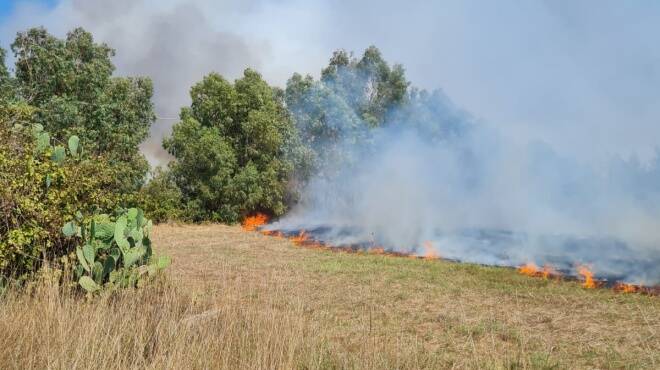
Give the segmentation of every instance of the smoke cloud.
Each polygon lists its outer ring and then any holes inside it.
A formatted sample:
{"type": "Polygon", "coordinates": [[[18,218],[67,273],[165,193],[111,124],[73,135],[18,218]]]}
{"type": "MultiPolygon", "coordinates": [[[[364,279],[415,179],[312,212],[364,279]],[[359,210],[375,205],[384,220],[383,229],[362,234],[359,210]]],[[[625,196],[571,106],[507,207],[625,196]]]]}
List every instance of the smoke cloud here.
{"type": "MultiPolygon", "coordinates": [[[[432,139],[427,130],[457,124],[452,106],[435,105],[440,113],[414,126],[394,121],[370,132],[367,139],[357,143],[351,138],[340,144],[343,154],[351,159],[338,164],[334,158],[307,186],[301,203],[289,214],[267,228],[293,233],[305,230],[318,240],[333,245],[349,245],[367,248],[383,247],[390,251],[423,255],[432,247],[436,255],[455,260],[491,265],[518,266],[529,262],[550,266],[572,275],[578,266],[587,265],[601,278],[652,285],[660,283],[660,186],[660,155],[650,164],[614,159],[602,168],[587,165],[576,158],[559,154],[545,142],[535,142],[519,145],[497,131],[468,119],[461,125],[463,131],[445,140],[432,139]]],[[[413,113],[413,117],[422,117],[421,112],[413,113]]]]}

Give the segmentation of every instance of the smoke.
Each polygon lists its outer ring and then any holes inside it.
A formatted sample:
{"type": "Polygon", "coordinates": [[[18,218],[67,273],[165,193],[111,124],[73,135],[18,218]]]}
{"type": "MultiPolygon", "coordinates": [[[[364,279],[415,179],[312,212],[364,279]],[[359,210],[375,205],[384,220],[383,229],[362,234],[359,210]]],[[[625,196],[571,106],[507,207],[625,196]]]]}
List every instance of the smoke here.
{"type": "MultiPolygon", "coordinates": [[[[416,97],[405,112],[391,112],[389,121],[379,128],[356,134],[348,126],[336,130],[345,136],[338,146],[344,158],[328,157],[319,172],[306,187],[300,204],[282,219],[270,225],[269,229],[292,232],[306,230],[319,240],[334,245],[356,245],[364,247],[383,247],[391,251],[424,255],[429,245],[442,257],[474,263],[510,266],[517,266],[530,262],[540,265],[549,264],[566,273],[574,273],[577,266],[587,264],[599,277],[652,285],[660,282],[660,154],[645,163],[613,157],[601,166],[558,152],[547,142],[533,141],[521,144],[458,109],[441,92],[434,92],[435,98],[419,102],[416,97]]],[[[328,145],[320,141],[316,151],[327,152],[328,145]]],[[[325,109],[329,112],[343,112],[343,106],[325,109]]],[[[336,125],[342,121],[330,117],[328,121],[336,125]]],[[[354,91],[346,94],[355,97],[362,92],[354,91]]]]}

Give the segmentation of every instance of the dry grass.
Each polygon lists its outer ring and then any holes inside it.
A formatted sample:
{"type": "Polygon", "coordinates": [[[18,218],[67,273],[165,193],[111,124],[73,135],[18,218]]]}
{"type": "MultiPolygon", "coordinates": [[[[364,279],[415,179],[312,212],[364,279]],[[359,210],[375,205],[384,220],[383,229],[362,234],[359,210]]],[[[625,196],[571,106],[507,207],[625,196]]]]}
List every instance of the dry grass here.
{"type": "Polygon", "coordinates": [[[73,297],[45,284],[31,294],[9,294],[0,304],[0,368],[257,368],[261,369],[372,368],[660,368],[660,298],[633,294],[619,294],[606,290],[584,290],[577,283],[528,278],[508,269],[373,255],[358,255],[296,248],[286,240],[242,232],[240,228],[219,225],[191,226],[160,225],[155,229],[154,241],[160,252],[169,254],[175,260],[164,281],[141,290],[111,294],[89,300],[73,297]]]}

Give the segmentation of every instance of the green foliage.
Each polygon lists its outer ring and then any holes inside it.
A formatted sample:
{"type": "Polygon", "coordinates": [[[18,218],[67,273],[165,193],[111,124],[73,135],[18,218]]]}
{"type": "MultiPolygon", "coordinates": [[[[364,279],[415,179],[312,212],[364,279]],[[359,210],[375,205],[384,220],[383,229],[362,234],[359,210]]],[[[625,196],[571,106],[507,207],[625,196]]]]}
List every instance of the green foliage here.
{"type": "MultiPolygon", "coordinates": [[[[16,56],[15,80],[12,88],[15,96],[34,108],[33,120],[41,125],[59,142],[64,142],[73,135],[77,137],[80,145],[92,154],[107,157],[107,165],[115,167],[117,172],[123,174],[121,181],[116,182],[123,192],[135,192],[142,185],[149,166],[137,147],[148,135],[149,129],[155,118],[151,101],[153,90],[151,80],[144,78],[112,78],[114,67],[111,61],[114,51],[105,44],[96,44],[91,34],[80,28],[71,31],[63,41],[49,34],[42,28],[34,28],[25,32],[19,33],[11,47],[16,56]]],[[[0,66],[0,79],[4,75],[0,66]]]]}
{"type": "Polygon", "coordinates": [[[319,170],[320,164],[339,163],[348,160],[343,145],[367,144],[369,135],[369,129],[385,124],[390,112],[408,104],[408,83],[402,66],[398,65],[391,67],[382,57],[379,50],[373,46],[368,48],[360,59],[355,58],[343,50],[336,51],[331,58],[328,66],[322,70],[321,81],[316,81],[310,76],[304,77],[296,73],[288,80],[285,95],[286,104],[296,124],[300,138],[312,159],[305,162],[306,166],[297,173],[297,178],[304,181],[313,173],[319,170]]]}
{"type": "Polygon", "coordinates": [[[408,100],[408,89],[409,83],[406,79],[404,69],[400,64],[390,67],[376,47],[368,47],[360,59],[355,58],[343,50],[335,51],[327,67],[322,70],[320,81],[316,82],[311,76],[303,77],[297,73],[287,82],[286,95],[286,104],[293,114],[304,141],[317,140],[315,144],[327,140],[333,140],[346,131],[355,131],[359,126],[376,127],[384,124],[390,111],[404,106],[408,100]]]}
{"type": "Polygon", "coordinates": [[[360,59],[353,58],[344,50],[336,51],[330,61],[329,66],[322,70],[321,81],[350,106],[362,120],[372,127],[381,125],[384,121],[389,110],[398,108],[406,102],[407,90],[409,83],[405,78],[405,73],[403,67],[397,64],[392,67],[383,59],[379,50],[374,46],[370,46],[365,51],[360,59]]]}
{"type": "Polygon", "coordinates": [[[243,77],[232,84],[217,74],[210,74],[191,89],[192,105],[181,112],[181,121],[174,126],[172,136],[164,140],[164,146],[177,160],[171,164],[172,177],[181,190],[186,218],[194,221],[207,220],[227,222],[236,222],[246,215],[258,211],[281,216],[286,207],[289,183],[294,167],[302,158],[295,130],[282,101],[282,94],[268,85],[257,72],[247,69],[243,77]]]}
{"type": "Polygon", "coordinates": [[[12,88],[13,81],[5,64],[6,52],[4,49],[0,48],[0,104],[8,99],[12,93],[13,87],[12,88]]]}
{"type": "MultiPolygon", "coordinates": [[[[43,260],[64,256],[74,250],[74,241],[63,236],[59,228],[77,212],[96,214],[135,204],[138,190],[144,181],[149,166],[137,147],[146,137],[154,119],[151,81],[143,78],[112,78],[114,67],[110,59],[115,52],[106,45],[95,43],[91,35],[80,28],[70,32],[64,40],[54,37],[40,27],[18,34],[11,48],[16,57],[15,76],[9,74],[4,64],[5,50],[0,51],[0,274],[21,276],[35,271],[43,260]]],[[[63,232],[71,233],[70,227],[63,232]]]]}
{"type": "Polygon", "coordinates": [[[79,150],[78,152],[79,147],[79,143],[80,141],[78,137],[74,135],[69,138],[68,142],[68,146],[70,153],[74,156],[78,156],[79,154],[79,150]]]}
{"type": "MultiPolygon", "coordinates": [[[[131,197],[111,190],[117,188],[117,178],[122,176],[112,167],[106,165],[103,157],[89,156],[80,156],[80,147],[57,145],[52,145],[50,135],[43,131],[41,125],[30,125],[30,110],[19,104],[10,108],[19,114],[12,116],[0,116],[0,274],[18,276],[35,271],[44,259],[54,259],[73,250],[72,242],[61,235],[60,227],[78,212],[93,213],[113,210],[124,204],[132,203],[131,197]]],[[[66,228],[65,232],[70,234],[73,230],[66,228]]],[[[68,140],[73,144],[76,140],[68,140]]]]}
{"type": "Polygon", "coordinates": [[[5,62],[6,56],[6,52],[4,49],[0,49],[0,79],[5,80],[3,79],[7,79],[10,77],[5,62]]]}
{"type": "Polygon", "coordinates": [[[141,209],[132,208],[121,212],[114,218],[106,214],[95,215],[88,220],[83,220],[81,216],[75,220],[67,222],[62,228],[62,233],[68,238],[75,238],[76,244],[75,252],[77,260],[74,270],[80,286],[88,292],[94,292],[104,287],[135,287],[144,276],[153,276],[159,271],[169,266],[170,261],[168,257],[152,258],[152,252],[150,236],[152,221],[145,218],[141,209]]]}
{"type": "Polygon", "coordinates": [[[152,173],[151,179],[142,188],[139,195],[140,205],[147,217],[157,223],[181,219],[183,216],[182,206],[183,207],[181,191],[175,182],[171,172],[158,167],[152,173]]]}
{"type": "Polygon", "coordinates": [[[390,66],[383,58],[379,50],[371,45],[358,60],[344,50],[336,51],[330,59],[328,66],[322,70],[320,80],[316,81],[310,76],[293,75],[287,82],[285,93],[285,101],[298,130],[301,141],[313,159],[304,163],[311,165],[296,173],[296,178],[304,182],[313,174],[330,177],[337,175],[332,171],[342,164],[351,163],[355,158],[350,157],[354,153],[371,150],[373,129],[384,126],[396,126],[417,131],[424,138],[433,141],[443,140],[463,133],[473,120],[466,113],[456,108],[440,90],[429,92],[411,87],[405,76],[405,71],[401,65],[390,66]]]}

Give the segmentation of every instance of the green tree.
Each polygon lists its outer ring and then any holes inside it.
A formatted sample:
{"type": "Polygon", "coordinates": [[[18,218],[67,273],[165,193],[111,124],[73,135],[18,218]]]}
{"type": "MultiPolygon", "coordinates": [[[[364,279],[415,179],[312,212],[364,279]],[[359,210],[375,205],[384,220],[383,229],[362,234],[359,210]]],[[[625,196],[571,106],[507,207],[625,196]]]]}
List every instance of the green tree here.
{"type": "Polygon", "coordinates": [[[80,137],[83,147],[93,154],[106,157],[109,165],[116,167],[123,175],[117,184],[122,192],[135,192],[143,183],[148,167],[146,160],[137,147],[148,135],[150,127],[155,119],[151,100],[153,89],[151,81],[147,78],[127,78],[111,77],[114,69],[111,59],[114,55],[114,50],[104,44],[96,44],[91,34],[80,28],[70,31],[64,40],[51,36],[44,28],[35,28],[19,33],[11,47],[16,57],[15,76],[17,94],[28,104],[36,108],[34,120],[45,128],[57,140],[62,141],[73,134],[80,137]]]}
{"type": "Polygon", "coordinates": [[[4,49],[0,48],[0,81],[6,81],[9,77],[9,73],[7,69],[5,61],[6,57],[6,52],[4,49]]]}
{"type": "Polygon", "coordinates": [[[6,53],[4,49],[0,48],[0,114],[7,114],[6,111],[8,105],[10,101],[14,100],[15,90],[13,84],[14,84],[14,80],[11,75],[10,75],[5,63],[6,53]]]}
{"type": "Polygon", "coordinates": [[[321,81],[343,99],[356,113],[361,119],[371,127],[375,127],[384,123],[388,112],[405,104],[409,82],[405,79],[405,72],[401,64],[396,64],[392,67],[383,59],[379,49],[374,46],[370,46],[364,52],[360,59],[353,58],[344,50],[336,51],[330,61],[328,66],[322,70],[321,81]]]}
{"type": "Polygon", "coordinates": [[[335,51],[326,67],[322,69],[320,80],[316,81],[310,76],[302,76],[296,73],[288,80],[285,92],[286,105],[295,121],[302,142],[312,154],[312,169],[305,172],[306,176],[299,178],[305,181],[312,172],[324,176],[334,176],[334,169],[353,160],[352,155],[360,151],[369,150],[373,137],[372,129],[385,126],[417,131],[420,136],[433,141],[443,140],[460,135],[472,125],[472,118],[465,112],[455,106],[440,89],[430,92],[412,87],[406,79],[404,67],[396,63],[392,66],[385,61],[377,47],[368,47],[359,59],[344,50],[335,51]]]}
{"type": "Polygon", "coordinates": [[[172,136],[164,140],[164,146],[176,159],[171,165],[172,174],[182,193],[188,218],[194,221],[209,220],[227,222],[236,222],[252,212],[264,212],[280,216],[285,210],[289,192],[291,175],[302,155],[297,140],[296,131],[283,103],[283,93],[269,86],[257,72],[247,68],[242,77],[232,84],[214,72],[191,88],[192,105],[181,111],[181,121],[174,126],[172,136]]]}
{"type": "MultiPolygon", "coordinates": [[[[285,93],[286,105],[295,121],[302,142],[311,154],[311,169],[304,171],[299,179],[306,182],[311,173],[317,173],[322,169],[329,170],[328,164],[341,163],[351,160],[351,150],[346,150],[346,146],[352,147],[369,144],[370,129],[384,125],[393,111],[399,110],[408,103],[408,84],[403,67],[399,65],[390,66],[383,58],[379,50],[375,46],[368,47],[359,60],[344,50],[335,51],[327,67],[323,68],[320,81],[316,81],[310,76],[302,76],[296,73],[287,82],[285,93]]],[[[326,175],[333,176],[333,172],[329,171],[326,175]]]]}

